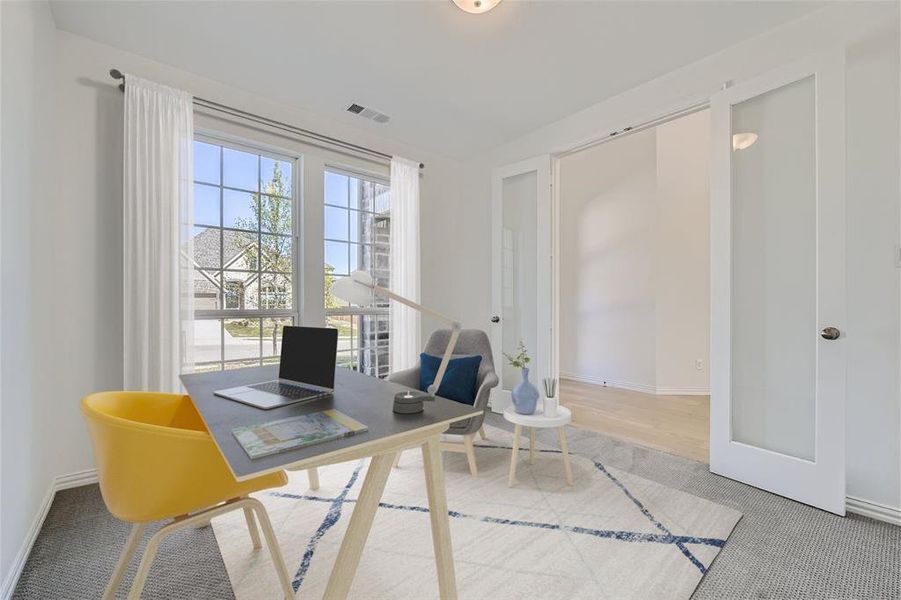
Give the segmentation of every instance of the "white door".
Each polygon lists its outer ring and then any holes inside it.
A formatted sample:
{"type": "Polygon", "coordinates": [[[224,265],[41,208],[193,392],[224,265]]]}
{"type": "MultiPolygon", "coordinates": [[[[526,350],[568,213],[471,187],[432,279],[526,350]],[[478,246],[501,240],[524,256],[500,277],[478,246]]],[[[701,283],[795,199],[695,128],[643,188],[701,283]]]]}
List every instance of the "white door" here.
{"type": "Polygon", "coordinates": [[[712,98],[711,216],[712,296],[710,467],[713,472],[844,516],[845,512],[845,263],[844,54],[813,57],[727,89],[712,98]]]}
{"type": "Polygon", "coordinates": [[[551,278],[552,230],[550,156],[545,155],[493,170],[492,176],[492,314],[490,328],[495,367],[501,382],[492,392],[491,405],[493,411],[500,412],[511,402],[510,393],[523,376],[506,362],[503,353],[515,354],[520,340],[524,343],[530,355],[530,381],[541,391],[543,377],[556,376],[552,353],[552,291],[551,278]]]}

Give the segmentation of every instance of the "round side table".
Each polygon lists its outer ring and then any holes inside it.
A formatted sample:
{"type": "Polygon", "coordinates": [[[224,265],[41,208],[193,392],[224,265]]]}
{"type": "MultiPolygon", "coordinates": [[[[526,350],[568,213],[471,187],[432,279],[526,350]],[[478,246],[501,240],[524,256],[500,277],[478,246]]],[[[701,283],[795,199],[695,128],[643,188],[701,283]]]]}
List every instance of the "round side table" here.
{"type": "Polygon", "coordinates": [[[556,417],[546,417],[543,412],[543,408],[531,415],[524,415],[517,413],[512,405],[508,405],[503,412],[504,418],[515,425],[508,483],[508,487],[513,486],[515,482],[517,459],[520,443],[520,435],[524,426],[530,428],[530,442],[529,461],[531,465],[534,461],[535,441],[535,428],[557,428],[567,485],[573,486],[573,477],[569,457],[565,431],[565,426],[571,422],[571,411],[563,406],[558,406],[556,417]]]}

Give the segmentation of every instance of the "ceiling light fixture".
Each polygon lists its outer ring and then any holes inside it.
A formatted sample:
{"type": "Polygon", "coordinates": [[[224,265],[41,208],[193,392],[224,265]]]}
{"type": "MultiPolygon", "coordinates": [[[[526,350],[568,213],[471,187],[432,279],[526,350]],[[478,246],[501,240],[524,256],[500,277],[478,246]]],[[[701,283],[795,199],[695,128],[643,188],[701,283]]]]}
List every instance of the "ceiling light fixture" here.
{"type": "Polygon", "coordinates": [[[733,150],[743,150],[751,146],[757,141],[758,137],[756,133],[747,132],[745,133],[738,133],[734,134],[732,140],[733,150]]]}
{"type": "Polygon", "coordinates": [[[454,4],[462,10],[468,13],[477,14],[488,12],[498,4],[502,0],[453,0],[454,4]]]}

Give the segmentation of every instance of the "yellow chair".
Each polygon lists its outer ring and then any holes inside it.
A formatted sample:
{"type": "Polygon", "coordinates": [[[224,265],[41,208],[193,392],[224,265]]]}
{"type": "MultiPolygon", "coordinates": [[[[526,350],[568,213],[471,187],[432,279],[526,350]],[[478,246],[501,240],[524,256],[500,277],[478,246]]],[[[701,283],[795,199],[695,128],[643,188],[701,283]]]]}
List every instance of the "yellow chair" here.
{"type": "Polygon", "coordinates": [[[89,395],[82,400],[82,408],[93,443],[101,491],[107,508],[117,518],[134,524],[118,563],[104,593],[103,599],[113,598],[149,523],[153,521],[173,519],[149,538],[128,598],[139,599],[159,543],[175,530],[206,524],[212,517],[243,508],[254,550],[259,549],[261,544],[254,516],[259,520],[286,598],[293,598],[294,594],[281,552],[265,508],[258,500],[248,497],[252,492],[284,485],[288,480],[283,471],[240,482],[235,480],[189,397],[176,394],[136,392],[106,392],[89,395]]]}

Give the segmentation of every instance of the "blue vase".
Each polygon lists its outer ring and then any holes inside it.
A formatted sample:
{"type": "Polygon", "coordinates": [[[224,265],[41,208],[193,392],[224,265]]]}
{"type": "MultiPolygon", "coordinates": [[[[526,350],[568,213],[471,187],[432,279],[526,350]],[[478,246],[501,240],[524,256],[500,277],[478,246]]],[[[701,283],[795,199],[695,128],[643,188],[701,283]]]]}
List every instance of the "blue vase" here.
{"type": "Polygon", "coordinates": [[[534,414],[540,394],[537,388],[528,381],[529,372],[529,368],[522,368],[522,374],[523,380],[515,386],[511,393],[515,411],[520,414],[527,415],[534,414]]]}

